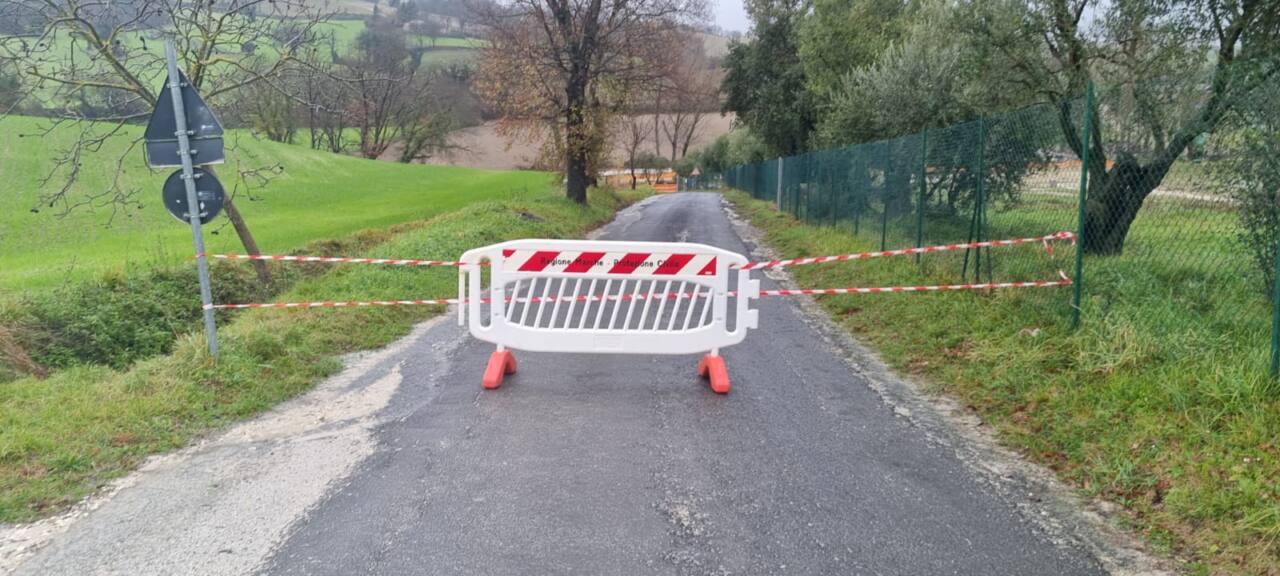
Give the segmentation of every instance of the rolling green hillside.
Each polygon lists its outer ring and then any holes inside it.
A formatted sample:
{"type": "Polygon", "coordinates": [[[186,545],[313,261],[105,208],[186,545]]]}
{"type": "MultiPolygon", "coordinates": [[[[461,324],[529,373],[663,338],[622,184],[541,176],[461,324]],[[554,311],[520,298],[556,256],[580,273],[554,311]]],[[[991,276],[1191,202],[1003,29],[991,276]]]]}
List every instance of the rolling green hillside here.
{"type": "MultiPolygon", "coordinates": [[[[480,170],[371,161],[260,140],[243,131],[230,131],[227,141],[228,161],[218,172],[228,191],[233,190],[236,165],[244,169],[278,165],[284,170],[264,187],[246,194],[243,184],[235,197],[264,252],[284,252],[313,240],[341,236],[357,230],[428,218],[480,198],[505,199],[517,191],[545,188],[553,181],[548,173],[480,170]]],[[[134,190],[141,209],[113,214],[111,206],[84,207],[62,217],[60,206],[38,206],[41,181],[52,165],[54,153],[76,134],[72,128],[41,135],[45,120],[20,117],[0,118],[0,180],[6,187],[0,198],[0,297],[23,290],[49,288],[61,282],[141,264],[178,262],[191,256],[192,248],[189,230],[171,217],[160,204],[160,188],[169,171],[148,171],[140,149],[129,153],[120,176],[124,188],[134,190]]],[[[142,130],[132,126],[124,138],[116,138],[101,151],[83,158],[80,181],[72,191],[75,198],[106,189],[116,170],[114,160],[142,130]]],[[[207,240],[211,251],[243,251],[225,217],[220,217],[208,227],[207,240]]],[[[452,256],[452,254],[405,254],[409,257],[452,256]]]]}

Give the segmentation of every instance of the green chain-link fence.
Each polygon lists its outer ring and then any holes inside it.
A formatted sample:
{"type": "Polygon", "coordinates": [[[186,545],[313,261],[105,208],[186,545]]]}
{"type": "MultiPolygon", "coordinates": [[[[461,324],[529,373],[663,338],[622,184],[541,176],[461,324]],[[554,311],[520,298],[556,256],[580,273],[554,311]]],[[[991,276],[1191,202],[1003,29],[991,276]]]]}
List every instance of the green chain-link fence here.
{"type": "Polygon", "coordinates": [[[1055,105],[1032,106],[1008,114],[906,136],[734,167],[724,173],[724,185],[750,193],[805,221],[841,228],[883,249],[1035,236],[1070,230],[1081,238],[1075,247],[1060,245],[1054,254],[1032,249],[985,249],[932,254],[901,267],[901,282],[1054,279],[1060,269],[1075,281],[1072,294],[1044,295],[1064,300],[1063,313],[1072,323],[1105,322],[1122,309],[1141,310],[1141,318],[1126,318],[1148,330],[1176,330],[1203,344],[1204,353],[1243,342],[1255,342],[1260,359],[1269,347],[1272,370],[1280,365],[1280,289],[1273,280],[1280,265],[1275,243],[1280,225],[1280,132],[1275,111],[1280,109],[1280,86],[1252,90],[1210,131],[1195,133],[1184,128],[1204,124],[1149,117],[1123,89],[1105,90],[1055,105]],[[1161,121],[1184,130],[1157,128],[1161,121]]]}
{"type": "Polygon", "coordinates": [[[685,177],[680,177],[678,181],[678,189],[682,191],[712,190],[720,188],[723,184],[723,175],[716,173],[711,174],[702,174],[692,175],[685,177]]]}

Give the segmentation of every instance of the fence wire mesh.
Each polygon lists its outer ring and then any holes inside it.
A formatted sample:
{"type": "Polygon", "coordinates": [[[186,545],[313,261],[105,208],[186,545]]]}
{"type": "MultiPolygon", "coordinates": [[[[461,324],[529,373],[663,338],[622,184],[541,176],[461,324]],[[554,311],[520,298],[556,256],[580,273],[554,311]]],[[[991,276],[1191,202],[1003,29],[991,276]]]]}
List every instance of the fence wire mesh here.
{"type": "MultiPolygon", "coordinates": [[[[1080,167],[1059,126],[1061,113],[1077,123],[1081,107],[1077,101],[1065,104],[1065,110],[1046,106],[1025,109],[999,118],[986,119],[887,140],[810,153],[732,168],[725,176],[726,185],[749,192],[757,199],[769,200],[801,220],[836,227],[870,241],[878,250],[1026,237],[1076,230],[1080,167]]],[[[923,279],[953,280],[1030,279],[1053,277],[1058,268],[1069,269],[1068,254],[1047,255],[1043,250],[1013,249],[976,249],[914,258],[915,267],[903,267],[903,281],[923,279]]]]}
{"type": "MultiPolygon", "coordinates": [[[[1033,106],[998,116],[896,138],[737,166],[724,173],[724,184],[770,202],[801,221],[840,229],[882,249],[1035,236],[1066,230],[1079,233],[1080,245],[1051,253],[1029,249],[982,249],[930,255],[897,265],[901,282],[1050,279],[1061,269],[1077,282],[1081,322],[1128,322],[1143,330],[1179,331],[1208,353],[1249,342],[1260,358],[1270,347],[1272,367],[1280,365],[1280,334],[1271,329],[1280,295],[1275,283],[1280,216],[1280,87],[1273,82],[1244,92],[1211,131],[1201,117],[1166,111],[1155,119],[1134,95],[1119,87],[1052,105],[1033,106]],[[1073,251],[1079,249],[1082,267],[1076,271],[1073,251]]],[[[1070,317],[1074,303],[1059,293],[1040,297],[1062,299],[1063,318],[1070,317]]]]}

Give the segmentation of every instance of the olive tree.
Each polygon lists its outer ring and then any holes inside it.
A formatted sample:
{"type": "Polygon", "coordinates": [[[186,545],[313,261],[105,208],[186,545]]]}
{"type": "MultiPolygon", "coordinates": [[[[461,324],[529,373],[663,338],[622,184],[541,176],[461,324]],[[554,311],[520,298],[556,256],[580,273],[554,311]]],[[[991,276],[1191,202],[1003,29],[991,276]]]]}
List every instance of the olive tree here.
{"type": "Polygon", "coordinates": [[[1147,198],[1159,186],[1176,161],[1199,136],[1213,131],[1256,87],[1273,79],[1280,70],[1275,51],[1280,45],[1280,17],[1273,0],[967,0],[973,51],[986,57],[985,68],[1002,72],[991,77],[989,90],[1019,91],[1059,107],[1059,124],[1067,143],[1079,158],[1085,155],[1077,105],[1090,81],[1109,88],[1091,111],[1097,119],[1090,134],[1088,203],[1082,241],[1088,253],[1120,254],[1131,226],[1147,198]]]}

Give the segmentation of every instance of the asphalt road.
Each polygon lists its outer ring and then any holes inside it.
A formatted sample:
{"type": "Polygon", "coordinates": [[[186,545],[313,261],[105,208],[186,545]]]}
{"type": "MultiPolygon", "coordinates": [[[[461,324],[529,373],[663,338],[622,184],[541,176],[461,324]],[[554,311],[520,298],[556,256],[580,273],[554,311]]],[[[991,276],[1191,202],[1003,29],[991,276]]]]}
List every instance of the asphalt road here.
{"type": "MultiPolygon", "coordinates": [[[[791,299],[760,299],[760,329],[723,352],[734,386],[729,396],[714,395],[694,371],[699,356],[564,355],[517,352],[520,370],[497,391],[482,391],[479,380],[492,348],[449,321],[436,321],[270,414],[175,456],[154,462],[90,511],[47,530],[53,535],[27,547],[19,574],[270,574],[293,575],[507,574],[666,575],[739,574],[1029,575],[1103,574],[1099,561],[1046,530],[1014,490],[1001,489],[960,458],[952,441],[897,411],[791,299]]],[[[714,194],[676,194],[653,199],[629,210],[603,231],[606,239],[701,242],[749,254],[714,194]]]]}
{"type": "MultiPolygon", "coordinates": [[[[729,396],[715,396],[695,374],[696,356],[665,357],[517,353],[521,369],[499,391],[481,391],[478,381],[492,346],[469,339],[454,325],[440,325],[439,340],[462,339],[441,364],[419,350],[407,350],[400,393],[389,405],[400,414],[377,430],[379,449],[360,466],[348,483],[298,524],[261,572],[273,574],[1019,574],[1096,574],[1102,571],[1086,553],[1054,544],[968,470],[947,447],[935,443],[889,409],[785,299],[760,301],[761,327],[742,344],[723,351],[735,388],[729,396]]],[[[699,242],[749,254],[713,194],[664,195],[608,229],[601,239],[699,242]]]]}

